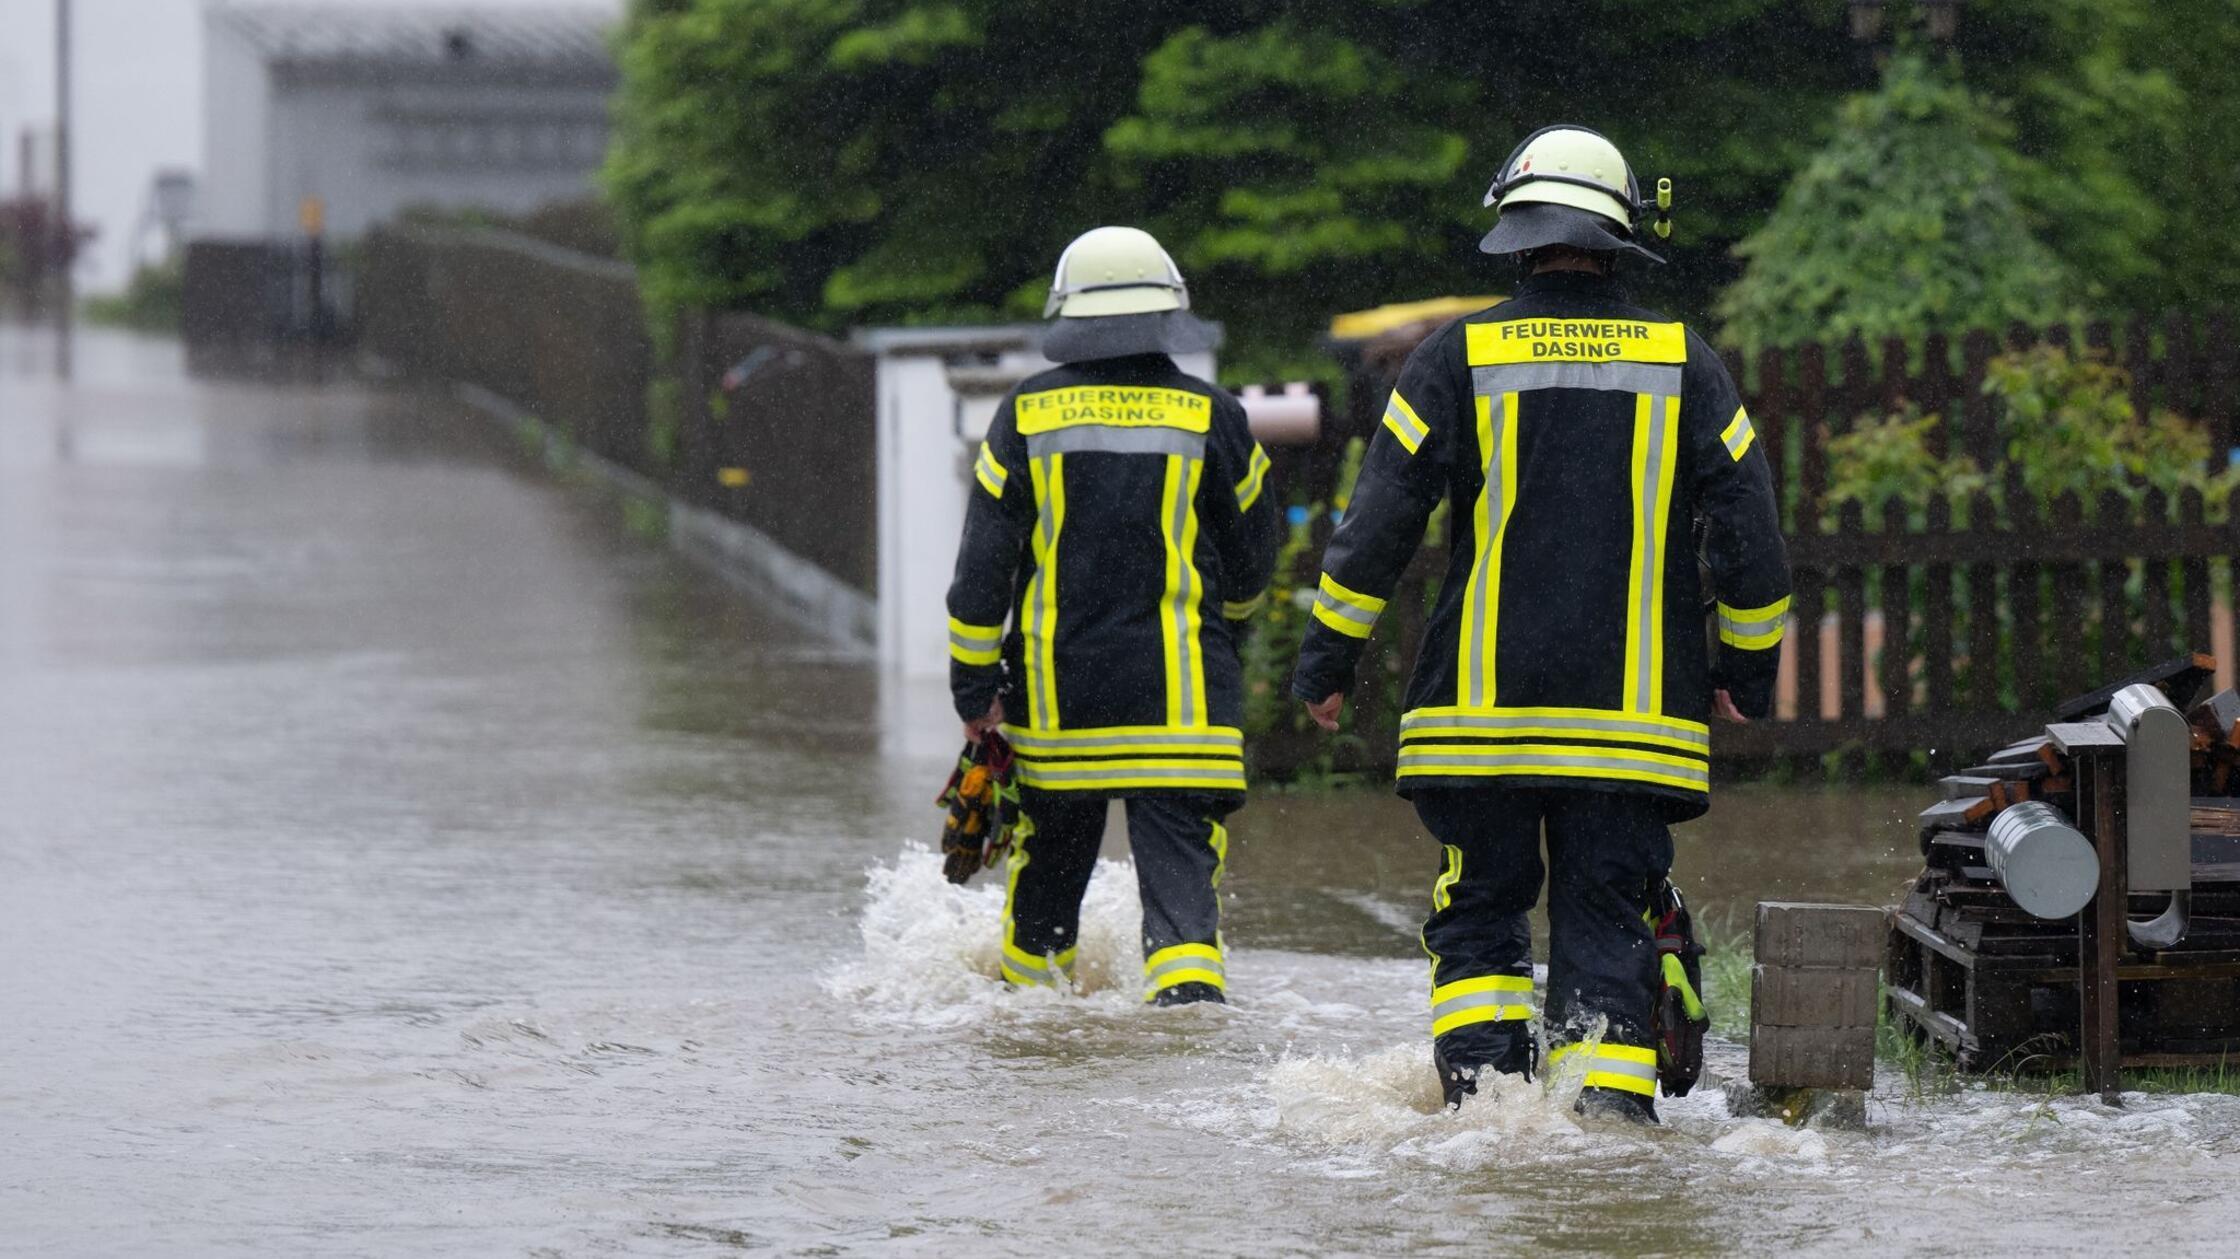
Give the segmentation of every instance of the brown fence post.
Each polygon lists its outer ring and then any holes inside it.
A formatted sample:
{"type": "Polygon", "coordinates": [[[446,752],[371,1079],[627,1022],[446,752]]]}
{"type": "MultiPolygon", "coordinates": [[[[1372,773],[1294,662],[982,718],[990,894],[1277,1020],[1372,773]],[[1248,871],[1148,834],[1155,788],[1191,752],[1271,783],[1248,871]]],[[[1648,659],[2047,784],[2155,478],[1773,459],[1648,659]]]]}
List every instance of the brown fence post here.
{"type": "Polygon", "coordinates": [[[2236,387],[2236,357],[2240,357],[2240,346],[2234,343],[2230,311],[2220,308],[2210,314],[2202,348],[2203,372],[2202,418],[2208,422],[2216,443],[2210,455],[2212,471],[2225,466],[2230,450],[2240,445],[2240,408],[2236,408],[2233,394],[2236,387]]]}
{"type": "MultiPolygon", "coordinates": [[[[1837,593],[1838,639],[1837,665],[1839,680],[1837,692],[1841,717],[1850,721],[1866,716],[1865,691],[1868,670],[1864,650],[1864,565],[1845,562],[1837,567],[1833,578],[1837,593]]],[[[1866,531],[1861,503],[1846,502],[1840,510],[1836,536],[1857,539],[1866,531]]]]}
{"type": "MultiPolygon", "coordinates": [[[[1924,711],[1931,713],[1952,712],[1962,707],[1954,693],[1954,633],[1953,566],[1941,561],[1925,566],[1925,586],[1923,636],[1924,711]]],[[[1935,548],[1948,544],[1952,530],[1952,509],[1950,499],[1942,493],[1932,496],[1926,511],[1925,543],[1935,548]]]]}
{"type": "MultiPolygon", "coordinates": [[[[2142,590],[2144,653],[2147,664],[2167,658],[2179,650],[2192,650],[2191,645],[2175,645],[2171,576],[2174,555],[2167,548],[2143,557],[2142,590]]],[[[2172,503],[2161,490],[2150,490],[2143,505],[2146,524],[2169,528],[2173,519],[2172,503]]]]}
{"type": "Polygon", "coordinates": [[[1913,708],[1911,566],[1906,557],[1910,549],[1908,513],[1904,504],[1893,498],[1882,506],[1881,531],[1885,539],[1884,554],[1894,560],[1880,566],[1880,602],[1883,620],[1883,642],[1877,664],[1886,717],[1903,717],[1913,708]]]}
{"type": "MultiPolygon", "coordinates": [[[[2055,687],[2057,701],[2090,689],[2098,682],[2088,681],[2089,664],[2085,650],[2088,585],[2086,563],[2071,558],[2052,564],[2051,596],[2042,610],[2051,656],[2047,662],[2055,687]]],[[[2053,505],[2054,536],[2069,544],[2083,535],[2085,527],[2084,504],[2075,494],[2063,494],[2053,505]]]]}
{"type": "MultiPolygon", "coordinates": [[[[2000,565],[1988,555],[1977,555],[1967,562],[1965,578],[1968,608],[1968,649],[1969,667],[1966,706],[1978,713],[1990,713],[2001,707],[1998,683],[1999,631],[1998,577],[2000,565]]],[[[1969,501],[1967,515],[1969,530],[1990,538],[2004,540],[2011,536],[1998,530],[1993,497],[1986,491],[1978,491],[1969,501]]]]}
{"type": "MultiPolygon", "coordinates": [[[[2181,631],[2187,650],[2206,650],[2211,640],[2210,587],[2210,566],[2207,556],[2189,545],[2181,563],[2184,615],[2181,631]]],[[[2197,535],[2205,529],[2205,503],[2199,490],[2187,487],[2182,493],[2180,500],[2180,522],[2183,533],[2197,535]]]]}

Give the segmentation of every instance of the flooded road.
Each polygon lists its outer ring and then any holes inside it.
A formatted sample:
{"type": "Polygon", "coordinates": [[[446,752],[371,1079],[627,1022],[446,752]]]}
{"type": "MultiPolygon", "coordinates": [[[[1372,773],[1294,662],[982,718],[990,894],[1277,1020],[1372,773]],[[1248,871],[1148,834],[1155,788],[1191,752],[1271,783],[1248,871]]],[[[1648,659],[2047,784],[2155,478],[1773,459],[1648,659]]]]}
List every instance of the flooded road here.
{"type": "MultiPolygon", "coordinates": [[[[1081,996],[1007,992],[995,984],[996,881],[952,890],[922,848],[949,732],[901,729],[891,715],[923,703],[634,535],[599,494],[558,481],[457,407],[343,386],[187,384],[169,344],[89,335],[76,388],[58,393],[27,333],[0,332],[0,1254],[408,1255],[1505,1253],[1730,1254],[1896,1247],[1922,1254],[2098,1254],[2150,1235],[2170,1254],[2224,1252],[2240,1219],[2240,1099],[2135,1097],[2127,1108],[1990,1092],[1918,1095],[1893,1074],[1860,1134],[1731,1119],[1715,1088],[1664,1105],[1670,1127],[1649,1134],[1582,1126],[1535,1085],[1446,1115],[1431,1090],[1415,929],[1437,861],[1404,806],[1378,792],[1265,798],[1237,818],[1228,879],[1233,1008],[1150,1011],[1135,1001],[1132,882],[1106,869],[1090,891],[1081,996]]],[[[1885,900],[1912,869],[1909,791],[1732,790],[1680,839],[1684,883],[1714,920],[1767,896],[1885,900]]],[[[1718,1045],[1713,1071],[1740,1074],[1741,1050],[1718,1045]]]]}

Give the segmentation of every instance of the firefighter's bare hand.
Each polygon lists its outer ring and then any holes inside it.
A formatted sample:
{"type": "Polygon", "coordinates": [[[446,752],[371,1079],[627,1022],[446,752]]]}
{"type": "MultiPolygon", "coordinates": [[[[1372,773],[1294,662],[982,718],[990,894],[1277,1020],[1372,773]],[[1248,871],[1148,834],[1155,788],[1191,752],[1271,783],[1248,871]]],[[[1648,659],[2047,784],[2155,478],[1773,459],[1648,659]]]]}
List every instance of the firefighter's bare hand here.
{"type": "Polygon", "coordinates": [[[964,729],[967,740],[976,742],[987,732],[997,728],[1006,720],[1000,696],[991,701],[989,709],[982,717],[965,723],[964,729]]]}
{"type": "Polygon", "coordinates": [[[1714,691],[1713,713],[1721,719],[1734,724],[1749,724],[1750,719],[1739,711],[1732,698],[1730,691],[1722,688],[1714,691]]]}
{"type": "Polygon", "coordinates": [[[1339,719],[1345,695],[1341,692],[1329,694],[1323,701],[1306,703],[1306,708],[1309,715],[1320,728],[1328,732],[1336,732],[1339,728],[1339,719]]]}

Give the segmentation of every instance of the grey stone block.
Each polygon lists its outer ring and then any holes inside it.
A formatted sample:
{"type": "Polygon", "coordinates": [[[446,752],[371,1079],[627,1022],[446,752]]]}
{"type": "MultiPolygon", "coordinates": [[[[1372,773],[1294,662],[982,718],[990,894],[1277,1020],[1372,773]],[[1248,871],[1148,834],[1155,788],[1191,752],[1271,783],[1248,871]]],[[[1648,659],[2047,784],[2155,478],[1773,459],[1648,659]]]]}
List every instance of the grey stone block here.
{"type": "Polygon", "coordinates": [[[1757,907],[1754,960],[1762,965],[1785,967],[1820,967],[1844,970],[1867,970],[1879,967],[1888,930],[1886,911],[1876,907],[1763,901],[1757,907]]]}
{"type": "Polygon", "coordinates": [[[1756,1026],[1752,1028],[1749,1079],[1755,1085],[1783,1088],[1869,1089],[1873,1086],[1874,1027],[1818,1028],[1756,1026]]]}
{"type": "Polygon", "coordinates": [[[1879,995],[1879,976],[1876,970],[1845,970],[1757,965],[1752,967],[1752,1025],[1786,1027],[1871,1028],[1876,1024],[1879,995]]]}

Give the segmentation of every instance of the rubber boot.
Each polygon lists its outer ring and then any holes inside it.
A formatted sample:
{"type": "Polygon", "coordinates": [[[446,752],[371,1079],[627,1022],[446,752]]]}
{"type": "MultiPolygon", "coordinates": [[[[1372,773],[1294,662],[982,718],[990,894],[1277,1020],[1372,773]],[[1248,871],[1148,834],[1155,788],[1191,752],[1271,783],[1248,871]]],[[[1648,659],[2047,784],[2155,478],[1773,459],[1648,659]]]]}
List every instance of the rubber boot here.
{"type": "Polygon", "coordinates": [[[1170,1007],[1205,1002],[1216,1004],[1225,1004],[1225,997],[1220,989],[1203,982],[1185,982],[1159,991],[1152,1001],[1158,1007],[1170,1007]]]}
{"type": "Polygon", "coordinates": [[[1475,1095],[1478,1077],[1483,1065],[1464,1065],[1450,1062],[1435,1044],[1434,1049],[1434,1067],[1447,1109],[1458,1109],[1464,1096],[1475,1095]]]}
{"type": "Polygon", "coordinates": [[[1618,1120],[1643,1126],[1660,1125],[1652,1097],[1624,1090],[1595,1087],[1582,1088],[1574,1107],[1575,1113],[1588,1118],[1618,1120]]]}

